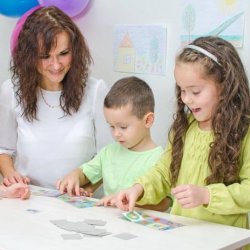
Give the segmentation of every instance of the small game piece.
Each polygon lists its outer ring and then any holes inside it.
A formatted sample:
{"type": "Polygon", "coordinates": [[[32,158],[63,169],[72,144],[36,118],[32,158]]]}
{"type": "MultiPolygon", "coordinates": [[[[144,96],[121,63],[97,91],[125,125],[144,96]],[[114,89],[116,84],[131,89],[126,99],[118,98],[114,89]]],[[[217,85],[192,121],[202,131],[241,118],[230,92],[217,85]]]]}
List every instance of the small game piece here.
{"type": "Polygon", "coordinates": [[[129,221],[133,222],[137,222],[143,220],[143,218],[138,212],[134,211],[129,211],[131,212],[125,212],[124,211],[123,216],[129,220],[129,221]]]}
{"type": "Polygon", "coordinates": [[[138,237],[138,236],[128,233],[121,233],[113,236],[124,240],[128,240],[138,237]]]}

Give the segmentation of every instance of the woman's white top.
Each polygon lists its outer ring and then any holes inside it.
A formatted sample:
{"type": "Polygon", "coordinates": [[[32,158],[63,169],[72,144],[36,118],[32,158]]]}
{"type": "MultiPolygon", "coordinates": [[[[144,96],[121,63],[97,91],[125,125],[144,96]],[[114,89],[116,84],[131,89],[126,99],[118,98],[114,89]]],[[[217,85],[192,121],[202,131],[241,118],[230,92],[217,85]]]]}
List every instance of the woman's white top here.
{"type": "MultiPolygon", "coordinates": [[[[21,107],[17,103],[11,79],[6,81],[0,86],[0,154],[7,154],[13,156],[15,169],[24,176],[28,176],[31,180],[32,184],[53,188],[57,180],[63,177],[75,168],[92,159],[98,150],[111,141],[110,132],[103,115],[103,101],[108,89],[103,80],[98,80],[90,78],[85,89],[85,93],[79,111],[71,115],[65,115],[60,107],[51,108],[46,104],[41,95],[39,90],[37,94],[38,98],[37,104],[38,110],[37,115],[37,119],[30,123],[22,114],[21,107]]],[[[47,103],[54,106],[58,106],[61,91],[51,91],[41,90],[47,103]]]]}

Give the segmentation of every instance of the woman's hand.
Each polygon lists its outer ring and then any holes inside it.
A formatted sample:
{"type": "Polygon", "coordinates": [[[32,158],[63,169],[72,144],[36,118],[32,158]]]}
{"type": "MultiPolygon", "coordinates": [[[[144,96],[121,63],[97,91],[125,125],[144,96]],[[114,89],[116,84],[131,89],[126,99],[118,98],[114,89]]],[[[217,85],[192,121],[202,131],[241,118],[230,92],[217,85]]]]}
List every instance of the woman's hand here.
{"type": "Polygon", "coordinates": [[[135,206],[135,204],[139,197],[143,195],[144,191],[143,187],[139,184],[136,184],[130,188],[123,190],[120,192],[118,194],[116,198],[116,206],[122,210],[127,211],[133,211],[133,209],[135,206]]]}
{"type": "Polygon", "coordinates": [[[175,188],[172,189],[172,193],[175,198],[178,202],[183,208],[193,208],[201,205],[205,205],[209,204],[210,198],[209,192],[207,188],[195,185],[180,185],[175,188]]]}
{"type": "Polygon", "coordinates": [[[28,177],[24,176],[22,176],[19,172],[15,171],[13,171],[7,175],[5,175],[3,179],[3,183],[5,186],[9,186],[13,184],[18,183],[28,184],[30,183],[30,179],[28,177]]]}

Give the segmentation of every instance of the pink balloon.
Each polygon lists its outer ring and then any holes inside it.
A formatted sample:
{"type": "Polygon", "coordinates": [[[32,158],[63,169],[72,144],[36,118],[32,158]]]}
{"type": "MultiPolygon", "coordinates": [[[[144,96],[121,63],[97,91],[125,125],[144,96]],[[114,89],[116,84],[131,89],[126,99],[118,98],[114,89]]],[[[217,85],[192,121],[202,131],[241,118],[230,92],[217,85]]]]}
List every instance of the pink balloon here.
{"type": "Polygon", "coordinates": [[[41,6],[52,6],[52,5],[57,7],[67,14],[71,17],[73,17],[79,15],[87,6],[89,2],[89,0],[38,0],[41,6]]]}
{"type": "Polygon", "coordinates": [[[34,12],[36,10],[40,8],[41,8],[41,6],[37,6],[33,8],[26,12],[21,16],[17,22],[15,27],[13,31],[12,32],[10,43],[11,53],[13,53],[16,45],[17,45],[18,39],[19,34],[22,29],[23,26],[28,16],[34,12]]]}

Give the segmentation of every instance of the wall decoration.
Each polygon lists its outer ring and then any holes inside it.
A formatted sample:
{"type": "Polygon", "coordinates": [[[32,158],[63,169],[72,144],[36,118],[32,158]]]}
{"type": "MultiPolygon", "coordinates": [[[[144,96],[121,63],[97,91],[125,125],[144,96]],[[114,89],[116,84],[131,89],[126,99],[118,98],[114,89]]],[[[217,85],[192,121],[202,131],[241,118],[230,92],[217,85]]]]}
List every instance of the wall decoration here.
{"type": "Polygon", "coordinates": [[[245,14],[244,10],[246,9],[248,3],[247,0],[217,0],[211,1],[189,0],[182,0],[182,22],[181,41],[183,45],[185,45],[200,36],[206,36],[208,35],[219,36],[226,40],[227,40],[237,47],[242,47],[244,38],[244,18],[245,14]]]}
{"type": "Polygon", "coordinates": [[[166,25],[116,25],[114,35],[115,35],[114,46],[114,69],[115,71],[136,73],[164,75],[166,72],[165,64],[166,52],[166,38],[167,40],[166,25]]]}

